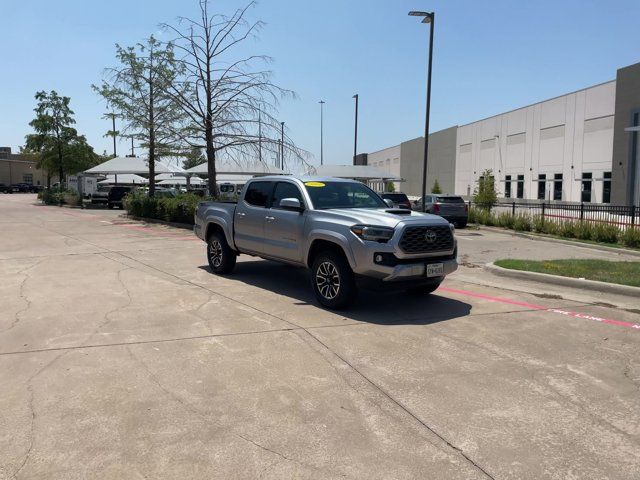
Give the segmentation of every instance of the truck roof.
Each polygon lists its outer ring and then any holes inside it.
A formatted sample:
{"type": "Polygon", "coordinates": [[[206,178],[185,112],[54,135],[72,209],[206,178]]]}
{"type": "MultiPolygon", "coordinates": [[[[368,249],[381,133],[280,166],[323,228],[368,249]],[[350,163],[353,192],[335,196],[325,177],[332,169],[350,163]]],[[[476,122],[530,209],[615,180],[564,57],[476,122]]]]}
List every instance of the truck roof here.
{"type": "Polygon", "coordinates": [[[251,179],[247,181],[260,180],[265,180],[274,181],[286,179],[291,179],[298,180],[302,182],[316,181],[323,182],[343,182],[347,183],[356,181],[356,180],[322,176],[296,175],[269,175],[267,176],[263,176],[251,178],[251,179]]]}

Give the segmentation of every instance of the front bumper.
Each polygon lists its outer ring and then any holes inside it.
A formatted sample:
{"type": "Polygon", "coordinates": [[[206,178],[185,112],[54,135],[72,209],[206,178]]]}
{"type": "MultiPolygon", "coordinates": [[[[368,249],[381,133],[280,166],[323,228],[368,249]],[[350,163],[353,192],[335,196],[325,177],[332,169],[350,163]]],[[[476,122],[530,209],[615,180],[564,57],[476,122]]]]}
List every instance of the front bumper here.
{"type": "Polygon", "coordinates": [[[447,275],[456,271],[458,267],[456,258],[442,261],[434,260],[426,260],[426,262],[397,265],[394,267],[385,267],[392,269],[386,276],[382,278],[383,281],[388,282],[400,281],[414,279],[433,278],[435,277],[426,277],[426,265],[429,263],[443,263],[443,273],[442,278],[447,275]]]}

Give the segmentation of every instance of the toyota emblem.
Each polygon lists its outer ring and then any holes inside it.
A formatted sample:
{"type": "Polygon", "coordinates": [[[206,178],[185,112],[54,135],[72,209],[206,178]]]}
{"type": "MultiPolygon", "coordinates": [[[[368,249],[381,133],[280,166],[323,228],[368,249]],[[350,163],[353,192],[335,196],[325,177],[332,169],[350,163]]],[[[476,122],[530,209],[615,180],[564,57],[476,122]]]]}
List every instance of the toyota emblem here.
{"type": "Polygon", "coordinates": [[[425,241],[429,243],[433,243],[436,241],[437,235],[434,231],[430,230],[428,230],[425,234],[425,241]]]}

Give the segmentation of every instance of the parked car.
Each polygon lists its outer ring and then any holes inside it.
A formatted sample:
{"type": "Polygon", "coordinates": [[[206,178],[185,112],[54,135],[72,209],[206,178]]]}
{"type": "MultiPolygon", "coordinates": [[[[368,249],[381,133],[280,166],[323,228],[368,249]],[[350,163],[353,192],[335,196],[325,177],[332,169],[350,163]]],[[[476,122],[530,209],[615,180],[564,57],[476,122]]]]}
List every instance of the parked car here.
{"type": "Polygon", "coordinates": [[[217,274],[229,274],[234,270],[237,256],[243,253],[310,269],[313,291],[320,304],[329,308],[343,308],[353,301],[359,288],[403,289],[428,293],[433,292],[446,276],[457,269],[457,246],[453,228],[449,222],[437,216],[390,207],[372,190],[360,182],[334,178],[288,177],[268,176],[250,180],[245,186],[237,203],[205,201],[198,204],[195,215],[194,233],[207,243],[207,257],[212,271],[217,274]]]}
{"type": "Polygon", "coordinates": [[[108,193],[107,202],[108,209],[112,209],[116,206],[122,209],[123,207],[123,199],[133,188],[129,186],[125,186],[115,185],[110,188],[108,193]]]}
{"type": "Polygon", "coordinates": [[[9,186],[5,184],[1,183],[0,184],[0,193],[3,193],[8,194],[13,192],[13,189],[9,186]]]}
{"type": "Polygon", "coordinates": [[[26,183],[18,183],[10,185],[12,186],[9,187],[12,188],[14,193],[30,193],[32,190],[31,185],[26,183]]]}
{"type": "MultiPolygon", "coordinates": [[[[468,220],[468,206],[462,197],[453,195],[433,194],[425,195],[426,212],[440,216],[452,223],[458,228],[462,228],[466,227],[468,220]]],[[[414,210],[422,211],[422,203],[419,199],[414,205],[414,210]]]]}
{"type": "Polygon", "coordinates": [[[103,205],[107,205],[108,203],[109,192],[111,189],[111,185],[99,185],[97,191],[91,194],[91,204],[103,205]]]}
{"type": "Polygon", "coordinates": [[[387,199],[393,201],[394,207],[398,208],[411,209],[411,203],[406,194],[399,192],[386,192],[381,194],[381,197],[386,200],[387,199]]]}

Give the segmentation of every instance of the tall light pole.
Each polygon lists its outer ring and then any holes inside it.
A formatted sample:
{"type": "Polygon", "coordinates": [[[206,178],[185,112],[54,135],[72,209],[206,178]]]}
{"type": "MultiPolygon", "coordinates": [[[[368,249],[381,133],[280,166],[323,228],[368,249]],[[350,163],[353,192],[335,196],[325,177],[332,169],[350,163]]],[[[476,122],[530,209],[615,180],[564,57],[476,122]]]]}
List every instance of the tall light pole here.
{"type": "Polygon", "coordinates": [[[424,200],[426,193],[427,170],[428,156],[429,132],[430,105],[431,93],[432,60],[435,17],[435,12],[429,12],[411,11],[408,15],[413,16],[423,17],[422,23],[430,23],[430,31],[428,60],[427,83],[426,115],[425,124],[425,133],[424,152],[423,169],[422,196],[421,200],[422,204],[422,211],[426,213],[426,203],[424,200]]]}
{"type": "Polygon", "coordinates": [[[321,127],[320,131],[321,135],[321,146],[321,165],[323,165],[323,105],[326,103],[322,100],[319,101],[319,102],[321,109],[321,127]]]}
{"type": "Polygon", "coordinates": [[[284,128],[285,122],[281,122],[281,132],[280,149],[280,153],[281,163],[280,167],[283,171],[284,169],[284,128]]]}
{"type": "Polygon", "coordinates": [[[261,164],[262,160],[262,134],[261,115],[261,111],[259,108],[258,127],[258,133],[259,161],[261,164]]]}
{"type": "Polygon", "coordinates": [[[355,122],[354,143],[354,150],[353,161],[354,165],[355,165],[357,153],[357,148],[358,126],[358,110],[359,96],[360,95],[356,94],[352,97],[355,99],[355,122]]]}

